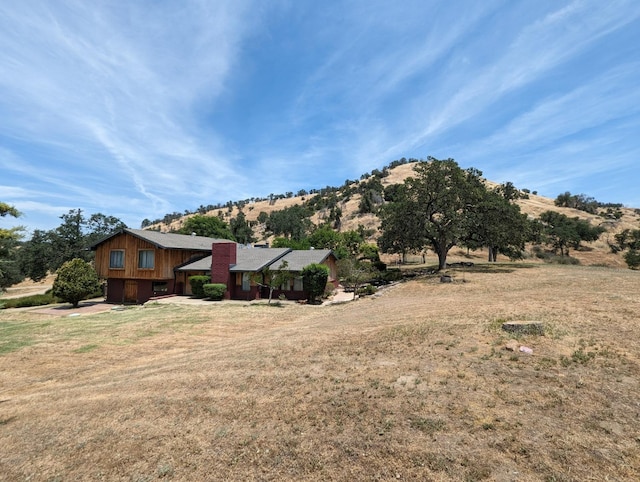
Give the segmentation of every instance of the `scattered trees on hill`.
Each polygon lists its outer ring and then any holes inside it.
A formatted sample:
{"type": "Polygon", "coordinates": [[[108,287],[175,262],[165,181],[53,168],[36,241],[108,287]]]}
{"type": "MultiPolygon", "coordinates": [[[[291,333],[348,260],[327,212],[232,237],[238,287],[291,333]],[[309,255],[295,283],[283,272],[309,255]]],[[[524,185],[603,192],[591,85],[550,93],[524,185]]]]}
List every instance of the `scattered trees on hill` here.
{"type": "Polygon", "coordinates": [[[612,252],[617,253],[624,251],[623,256],[627,265],[631,269],[636,269],[640,268],[640,229],[626,229],[614,236],[615,243],[609,243],[612,252]]]}
{"type": "Polygon", "coordinates": [[[606,218],[619,219],[624,215],[620,209],[623,205],[619,203],[603,203],[598,201],[592,197],[582,194],[574,195],[567,191],[557,196],[557,197],[554,201],[555,206],[572,208],[584,211],[591,214],[598,214],[606,218]],[[598,208],[605,208],[606,210],[598,213],[598,208]]]}
{"type": "Polygon", "coordinates": [[[578,209],[592,214],[596,214],[599,203],[595,199],[584,194],[572,195],[568,190],[564,193],[558,195],[554,202],[555,206],[578,209]]]}
{"type": "Polygon", "coordinates": [[[579,249],[582,242],[589,242],[597,240],[600,235],[606,230],[600,226],[592,226],[588,221],[579,219],[578,217],[571,218],[561,213],[553,211],[546,211],[540,215],[539,219],[542,225],[542,241],[546,244],[551,245],[555,252],[559,250],[562,257],[569,254],[569,248],[579,249]]]}
{"type": "Polygon", "coordinates": [[[312,226],[310,218],[311,212],[303,206],[297,204],[278,211],[274,211],[269,215],[265,221],[265,231],[276,236],[282,236],[297,241],[304,239],[312,226]]]}
{"type": "Polygon", "coordinates": [[[231,220],[229,225],[231,233],[234,239],[239,243],[244,244],[249,244],[257,241],[253,234],[253,230],[242,211],[240,211],[236,217],[231,220]]]}

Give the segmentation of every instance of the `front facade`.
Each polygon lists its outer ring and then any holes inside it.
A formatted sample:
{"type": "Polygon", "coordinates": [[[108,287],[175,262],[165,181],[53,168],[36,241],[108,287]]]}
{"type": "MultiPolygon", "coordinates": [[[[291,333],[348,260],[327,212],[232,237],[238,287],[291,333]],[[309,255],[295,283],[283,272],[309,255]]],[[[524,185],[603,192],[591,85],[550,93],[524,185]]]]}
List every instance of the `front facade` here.
{"type": "Polygon", "coordinates": [[[98,276],[107,281],[106,298],[108,302],[119,303],[142,303],[156,296],[188,293],[188,273],[181,273],[177,277],[174,267],[203,258],[210,254],[212,244],[222,241],[218,239],[141,230],[124,229],[95,244],[92,248],[96,251],[95,266],[98,276]]]}
{"type": "Polygon", "coordinates": [[[191,290],[188,278],[193,275],[211,275],[211,283],[222,283],[227,285],[226,299],[252,300],[267,297],[269,292],[257,282],[266,271],[279,269],[283,260],[287,261],[287,270],[291,272],[290,282],[274,291],[274,298],[282,294],[289,300],[306,299],[300,276],[303,267],[313,263],[321,263],[329,266],[329,281],[337,286],[336,258],[330,250],[295,251],[288,248],[247,248],[228,240],[144,230],[124,229],[95,244],[92,249],[96,251],[95,266],[99,277],[107,280],[106,301],[114,303],[143,303],[155,297],[174,295],[190,295],[191,290]]]}

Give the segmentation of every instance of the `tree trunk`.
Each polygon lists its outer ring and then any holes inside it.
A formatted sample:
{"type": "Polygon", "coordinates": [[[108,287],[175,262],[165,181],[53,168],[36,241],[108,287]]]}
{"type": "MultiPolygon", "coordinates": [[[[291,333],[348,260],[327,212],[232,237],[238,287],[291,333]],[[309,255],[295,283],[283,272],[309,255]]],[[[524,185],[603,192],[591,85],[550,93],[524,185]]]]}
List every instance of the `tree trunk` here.
{"type": "Polygon", "coordinates": [[[491,247],[491,245],[488,249],[489,252],[488,257],[488,262],[497,262],[498,251],[498,247],[491,247]]]}
{"type": "Polygon", "coordinates": [[[445,269],[446,267],[447,251],[442,249],[438,249],[437,252],[439,263],[438,271],[445,269]]]}

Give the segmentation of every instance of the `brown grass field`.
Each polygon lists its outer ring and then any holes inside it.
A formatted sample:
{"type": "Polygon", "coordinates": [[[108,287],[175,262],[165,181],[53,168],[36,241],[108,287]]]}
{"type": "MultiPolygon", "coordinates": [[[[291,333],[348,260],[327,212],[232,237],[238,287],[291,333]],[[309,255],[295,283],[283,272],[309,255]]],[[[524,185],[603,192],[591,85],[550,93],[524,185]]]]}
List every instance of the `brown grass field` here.
{"type": "Polygon", "coordinates": [[[318,306],[227,303],[192,305],[158,304],[72,317],[13,310],[0,310],[0,480],[13,481],[289,480],[580,481],[640,481],[640,272],[604,268],[504,263],[452,272],[455,282],[443,285],[436,276],[424,276],[383,289],[378,295],[343,304],[318,306]],[[511,337],[501,329],[502,322],[514,320],[544,321],[546,336],[521,336],[516,343],[533,349],[533,354],[504,350],[511,337]]]}

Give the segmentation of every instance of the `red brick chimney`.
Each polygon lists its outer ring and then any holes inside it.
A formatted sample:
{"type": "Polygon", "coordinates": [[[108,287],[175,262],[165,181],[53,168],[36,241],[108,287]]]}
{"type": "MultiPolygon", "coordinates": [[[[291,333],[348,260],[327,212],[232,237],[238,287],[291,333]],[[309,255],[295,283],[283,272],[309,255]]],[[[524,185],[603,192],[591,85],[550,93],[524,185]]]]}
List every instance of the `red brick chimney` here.
{"type": "Polygon", "coordinates": [[[235,280],[232,280],[230,274],[230,267],[236,264],[237,260],[237,244],[234,242],[229,241],[229,242],[212,243],[211,283],[222,283],[228,286],[225,295],[226,300],[230,297],[230,291],[232,290],[235,280]]]}

